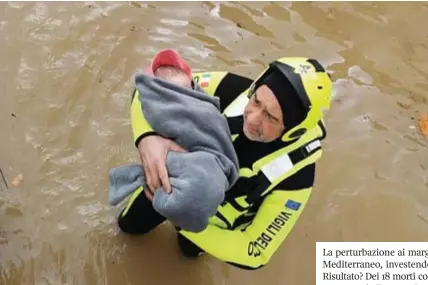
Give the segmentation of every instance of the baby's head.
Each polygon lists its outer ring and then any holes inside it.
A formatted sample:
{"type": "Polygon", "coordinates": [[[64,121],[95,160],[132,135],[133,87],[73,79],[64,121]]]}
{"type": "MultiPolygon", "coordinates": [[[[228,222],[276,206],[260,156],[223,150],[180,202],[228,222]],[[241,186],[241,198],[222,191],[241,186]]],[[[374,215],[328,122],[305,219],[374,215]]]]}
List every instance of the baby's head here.
{"type": "Polygon", "coordinates": [[[191,78],[183,71],[179,68],[174,66],[164,65],[166,66],[161,66],[156,69],[154,73],[154,75],[158,77],[176,84],[180,86],[188,88],[192,88],[191,82],[191,78]]]}

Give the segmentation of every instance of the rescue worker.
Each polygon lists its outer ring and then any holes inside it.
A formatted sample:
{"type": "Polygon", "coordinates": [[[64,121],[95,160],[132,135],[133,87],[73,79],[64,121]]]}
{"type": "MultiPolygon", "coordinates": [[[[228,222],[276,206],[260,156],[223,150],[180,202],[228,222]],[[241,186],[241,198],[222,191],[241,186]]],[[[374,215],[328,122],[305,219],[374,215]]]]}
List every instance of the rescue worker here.
{"type": "MultiPolygon", "coordinates": [[[[216,215],[211,218],[209,226],[200,233],[187,232],[176,227],[178,234],[178,244],[183,254],[188,257],[196,257],[205,252],[229,264],[245,269],[257,269],[266,265],[290,233],[308,202],[314,185],[315,165],[322,154],[321,141],[327,136],[323,121],[323,115],[330,107],[332,84],[329,76],[319,62],[313,59],[284,57],[271,62],[261,74],[254,80],[229,72],[203,72],[193,74],[193,79],[211,96],[219,96],[221,104],[221,110],[228,120],[233,142],[240,164],[240,177],[235,185],[228,192],[216,215]]],[[[149,189],[139,188],[130,198],[118,218],[118,225],[123,232],[131,234],[146,234],[166,220],[154,210],[151,203],[154,190],[163,185],[167,192],[170,188],[165,162],[166,152],[171,151],[185,151],[171,140],[157,135],[145,119],[138,97],[134,93],[131,108],[131,121],[135,145],[138,149],[148,180],[149,189]]],[[[178,54],[171,54],[157,59],[158,63],[178,67],[183,70],[191,70],[178,54]]]]}

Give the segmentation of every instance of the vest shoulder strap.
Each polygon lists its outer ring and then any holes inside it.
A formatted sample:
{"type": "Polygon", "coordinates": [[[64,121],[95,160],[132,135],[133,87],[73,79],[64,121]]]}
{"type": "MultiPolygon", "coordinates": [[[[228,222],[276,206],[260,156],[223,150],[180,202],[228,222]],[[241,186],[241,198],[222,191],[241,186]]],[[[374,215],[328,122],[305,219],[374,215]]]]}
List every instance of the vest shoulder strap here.
{"type": "MultiPolygon", "coordinates": [[[[261,167],[260,171],[256,176],[257,182],[257,186],[254,190],[247,194],[246,201],[250,205],[270,192],[274,188],[270,186],[277,184],[284,179],[284,175],[289,172],[299,163],[307,159],[311,156],[320,151],[321,151],[321,142],[319,138],[316,138],[306,144],[295,149],[289,152],[284,153],[261,167]]],[[[290,173],[292,176],[294,173],[290,173]]]]}
{"type": "Polygon", "coordinates": [[[294,165],[298,163],[306,158],[313,153],[321,149],[321,141],[317,138],[302,146],[288,153],[285,153],[272,160],[272,161],[262,166],[260,172],[264,174],[271,184],[273,183],[280,177],[285,173],[292,169],[294,165]]]}

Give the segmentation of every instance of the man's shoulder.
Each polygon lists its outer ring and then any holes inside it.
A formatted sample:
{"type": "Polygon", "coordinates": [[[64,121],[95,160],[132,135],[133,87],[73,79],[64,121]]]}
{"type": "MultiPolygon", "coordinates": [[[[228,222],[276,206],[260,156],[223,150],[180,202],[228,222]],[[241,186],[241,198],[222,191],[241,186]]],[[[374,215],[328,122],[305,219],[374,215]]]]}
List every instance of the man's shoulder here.
{"type": "Polygon", "coordinates": [[[225,71],[206,71],[204,72],[199,72],[193,73],[193,80],[204,88],[209,86],[213,86],[218,87],[220,84],[225,85],[236,85],[234,84],[243,85],[247,85],[248,88],[253,81],[253,79],[236,73],[225,71]]]}
{"type": "Polygon", "coordinates": [[[219,97],[220,99],[222,110],[223,110],[239,96],[243,92],[249,88],[253,82],[253,80],[247,77],[233,73],[227,73],[223,78],[216,88],[215,95],[219,97]]]}
{"type": "Polygon", "coordinates": [[[210,95],[218,97],[220,100],[220,104],[222,113],[226,107],[236,99],[239,95],[250,87],[253,81],[252,79],[235,73],[223,71],[213,71],[211,72],[205,72],[195,73],[193,76],[194,81],[201,87],[210,95]]]}

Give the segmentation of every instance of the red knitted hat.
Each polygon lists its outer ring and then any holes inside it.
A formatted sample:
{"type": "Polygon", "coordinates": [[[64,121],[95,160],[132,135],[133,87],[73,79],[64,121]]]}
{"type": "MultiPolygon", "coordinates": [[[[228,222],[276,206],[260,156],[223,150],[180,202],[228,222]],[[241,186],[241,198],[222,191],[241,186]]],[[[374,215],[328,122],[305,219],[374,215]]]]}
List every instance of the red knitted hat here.
{"type": "Polygon", "coordinates": [[[153,58],[151,64],[145,71],[150,74],[153,75],[154,73],[159,67],[164,66],[172,66],[176,67],[180,69],[184,72],[191,78],[192,76],[192,71],[190,67],[184,59],[182,59],[178,53],[171,49],[164,49],[157,53],[153,58]]]}

